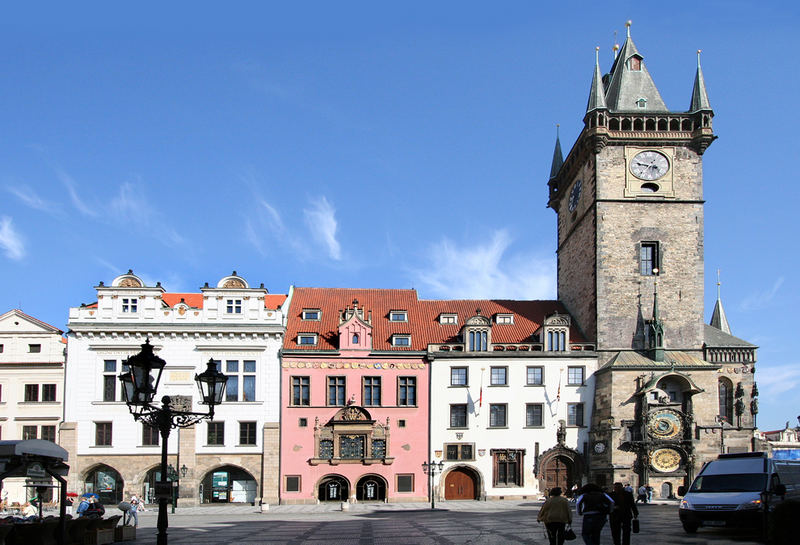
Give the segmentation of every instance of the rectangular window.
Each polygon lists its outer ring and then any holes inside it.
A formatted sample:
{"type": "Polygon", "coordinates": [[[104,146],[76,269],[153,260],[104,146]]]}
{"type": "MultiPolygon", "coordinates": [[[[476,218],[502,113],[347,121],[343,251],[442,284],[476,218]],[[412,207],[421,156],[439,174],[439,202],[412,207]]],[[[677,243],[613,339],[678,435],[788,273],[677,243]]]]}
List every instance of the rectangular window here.
{"type": "Polygon", "coordinates": [[[212,446],[220,446],[224,445],[224,422],[218,421],[208,422],[207,435],[207,445],[212,446]]]}
{"type": "Polygon", "coordinates": [[[582,427],[584,424],[584,403],[569,403],[567,407],[568,412],[567,413],[567,425],[572,426],[582,427]]]}
{"type": "Polygon", "coordinates": [[[257,431],[256,426],[256,422],[239,422],[240,426],[239,445],[257,445],[256,434],[257,431]]]}
{"type": "Polygon", "coordinates": [[[296,376],[291,378],[292,382],[292,405],[299,406],[310,406],[310,377],[304,376],[298,377],[296,376]]]}
{"type": "Polygon", "coordinates": [[[298,427],[307,427],[308,423],[307,418],[303,417],[299,418],[298,419],[298,427]]]}
{"type": "Polygon", "coordinates": [[[159,431],[158,429],[147,424],[143,424],[142,429],[142,446],[158,446],[160,437],[159,431]]]}
{"type": "Polygon", "coordinates": [[[522,486],[522,461],[523,455],[522,451],[508,450],[500,450],[492,452],[494,464],[494,486],[522,486]]]}
{"type": "Polygon", "coordinates": [[[116,401],[116,386],[118,381],[117,372],[117,360],[104,360],[103,367],[103,401],[110,402],[116,401]]]}
{"type": "Polygon", "coordinates": [[[491,385],[500,385],[504,386],[507,385],[507,367],[491,367],[491,385]]]}
{"type": "Polygon", "coordinates": [[[328,405],[333,406],[343,406],[345,403],[345,377],[341,376],[327,377],[328,387],[328,405]]]}
{"type": "Polygon", "coordinates": [[[344,459],[361,459],[365,457],[365,437],[362,435],[344,435],[340,437],[340,457],[344,459]]]}
{"type": "Polygon", "coordinates": [[[255,360],[247,360],[240,362],[237,360],[226,360],[225,372],[228,376],[225,397],[225,401],[255,401],[255,370],[256,364],[255,360]]]}
{"type": "Polygon", "coordinates": [[[455,367],[451,369],[451,386],[468,386],[468,373],[467,368],[463,367],[455,367]]]}
{"type": "Polygon", "coordinates": [[[321,439],[319,442],[319,459],[326,459],[330,460],[333,456],[333,441],[329,439],[321,439]]]}
{"type": "Polygon", "coordinates": [[[396,334],[392,336],[393,346],[400,347],[410,347],[411,343],[411,339],[410,335],[398,335],[396,334]]]}
{"type": "Polygon", "coordinates": [[[450,404],[450,428],[467,428],[467,404],[450,404]]]}
{"type": "Polygon", "coordinates": [[[38,428],[34,425],[27,425],[22,427],[22,440],[28,440],[37,439],[37,434],[38,428]]]}
{"type": "Polygon", "coordinates": [[[552,330],[547,332],[547,351],[566,351],[566,330],[552,330]]]}
{"type": "Polygon", "coordinates": [[[319,321],[321,318],[321,311],[318,309],[304,309],[302,312],[302,320],[319,321]]]}
{"type": "Polygon", "coordinates": [[[380,406],[381,402],[381,381],[380,377],[363,377],[363,402],[364,406],[380,406]]]}
{"type": "Polygon", "coordinates": [[[414,492],[414,474],[398,474],[396,482],[397,486],[396,487],[397,492],[402,493],[414,492]]]}
{"type": "Polygon", "coordinates": [[[407,315],[407,311],[403,310],[394,310],[390,312],[389,317],[390,321],[395,322],[408,322],[407,315]]]}
{"type": "Polygon", "coordinates": [[[372,439],[372,458],[381,459],[386,457],[386,439],[372,439]]]}
{"type": "Polygon", "coordinates": [[[317,338],[316,334],[299,334],[298,337],[298,341],[297,341],[299,345],[311,346],[317,344],[317,338]]]}
{"type": "Polygon", "coordinates": [[[642,242],[640,246],[640,273],[643,275],[654,275],[659,273],[659,242],[642,242]]]}
{"type": "Polygon", "coordinates": [[[490,404],[490,420],[489,427],[507,427],[507,404],[490,404]]]}
{"type": "Polygon", "coordinates": [[[440,323],[440,324],[444,324],[451,325],[457,324],[457,315],[455,314],[441,314],[439,319],[440,323]]]}
{"type": "Polygon", "coordinates": [[[41,426],[41,430],[40,437],[43,440],[54,442],[56,441],[56,426],[45,425],[47,426],[41,426]]]}
{"type": "Polygon", "coordinates": [[[398,377],[398,406],[416,406],[416,377],[398,377]]]}
{"type": "Polygon", "coordinates": [[[96,429],[95,444],[97,446],[112,446],[112,422],[96,422],[95,425],[96,429]]]}
{"type": "Polygon", "coordinates": [[[242,299],[226,299],[226,314],[242,314],[242,299]]]}
{"type": "Polygon", "coordinates": [[[301,476],[297,476],[287,475],[285,478],[285,492],[300,492],[301,488],[301,476]]]}
{"type": "Polygon", "coordinates": [[[449,461],[464,460],[474,460],[474,445],[470,443],[468,444],[459,443],[457,444],[445,444],[445,459],[449,461]]]}
{"type": "Polygon", "coordinates": [[[526,427],[543,427],[543,404],[535,403],[537,404],[526,404],[526,427]]]}
{"type": "Polygon", "coordinates": [[[39,402],[39,384],[26,384],[24,388],[24,402],[39,402]]]}
{"type": "Polygon", "coordinates": [[[2,344],[0,344],[0,353],[3,353],[4,351],[4,345],[2,344]]]}
{"type": "Polygon", "coordinates": [[[499,324],[509,324],[509,325],[514,323],[513,316],[513,314],[497,314],[495,318],[496,323],[499,324]]]}
{"type": "Polygon", "coordinates": [[[29,353],[41,353],[41,344],[29,344],[29,353]]]}
{"type": "Polygon", "coordinates": [[[543,367],[527,367],[527,385],[543,385],[543,381],[544,371],[543,367]]]}
{"type": "Polygon", "coordinates": [[[479,351],[488,351],[488,331],[484,330],[473,330],[468,332],[468,349],[470,352],[479,351]]]}
{"type": "Polygon", "coordinates": [[[122,298],[122,313],[138,313],[138,298],[122,298]]]}
{"type": "Polygon", "coordinates": [[[243,363],[243,384],[242,393],[243,401],[250,402],[256,401],[255,388],[256,379],[255,374],[256,364],[255,360],[245,360],[243,363]]]}
{"type": "Polygon", "coordinates": [[[568,367],[568,385],[584,385],[584,374],[585,370],[584,367],[568,367]]]}
{"type": "Polygon", "coordinates": [[[56,402],[56,384],[43,384],[42,387],[42,402],[56,402]]]}

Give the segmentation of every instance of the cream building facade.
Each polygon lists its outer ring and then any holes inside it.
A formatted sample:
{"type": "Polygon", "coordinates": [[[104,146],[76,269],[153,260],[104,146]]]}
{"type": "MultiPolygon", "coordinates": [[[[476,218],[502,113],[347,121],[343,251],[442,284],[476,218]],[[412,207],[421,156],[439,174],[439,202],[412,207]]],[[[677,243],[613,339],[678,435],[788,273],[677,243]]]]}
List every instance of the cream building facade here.
{"type": "MultiPolygon", "coordinates": [[[[0,316],[0,440],[41,439],[58,442],[58,427],[63,415],[64,382],[64,368],[66,344],[61,330],[24,313],[20,310],[14,309],[0,316]]],[[[24,503],[31,496],[25,487],[25,479],[13,478],[2,481],[3,495],[10,502],[24,503]]]]}
{"type": "Polygon", "coordinates": [[[102,282],[95,288],[98,302],[69,309],[66,387],[69,392],[60,444],[70,452],[70,491],[98,493],[102,501],[112,504],[135,493],[151,501],[155,482],[160,479],[160,438],[157,432],[134,420],[122,398],[118,377],[128,357],[138,352],[147,339],[154,347],[155,353],[167,362],[157,396],[169,395],[200,413],[206,408],[197,404],[198,395],[194,375],[203,371],[211,358],[229,378],[225,401],[217,407],[214,422],[204,421],[189,428],[172,431],[168,444],[169,462],[179,474],[180,505],[221,502],[276,502],[278,473],[279,369],[278,354],[286,327],[281,309],[287,296],[270,294],[263,286],[254,289],[235,271],[212,287],[207,284],[197,293],[169,293],[159,284],[148,286],[130,270],[106,285],[102,282]]]}

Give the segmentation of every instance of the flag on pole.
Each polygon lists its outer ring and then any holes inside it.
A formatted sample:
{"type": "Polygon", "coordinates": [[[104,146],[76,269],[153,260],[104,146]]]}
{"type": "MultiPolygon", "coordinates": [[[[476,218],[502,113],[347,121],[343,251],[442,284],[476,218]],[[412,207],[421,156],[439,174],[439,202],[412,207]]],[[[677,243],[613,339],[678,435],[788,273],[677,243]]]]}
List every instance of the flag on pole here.
{"type": "Polygon", "coordinates": [[[485,368],[481,368],[481,379],[479,395],[479,408],[482,408],[483,388],[483,372],[485,368]]]}
{"type": "Polygon", "coordinates": [[[557,394],[557,402],[560,402],[561,381],[561,376],[559,376],[559,380],[557,394]]]}

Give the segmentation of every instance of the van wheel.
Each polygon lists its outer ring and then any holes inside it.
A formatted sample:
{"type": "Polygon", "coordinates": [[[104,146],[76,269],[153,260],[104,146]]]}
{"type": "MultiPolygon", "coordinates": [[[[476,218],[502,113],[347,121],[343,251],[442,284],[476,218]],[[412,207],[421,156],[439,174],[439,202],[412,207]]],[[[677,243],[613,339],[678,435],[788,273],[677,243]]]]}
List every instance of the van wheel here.
{"type": "Polygon", "coordinates": [[[698,524],[686,523],[682,523],[682,525],[686,533],[693,534],[697,533],[699,526],[698,524]]]}

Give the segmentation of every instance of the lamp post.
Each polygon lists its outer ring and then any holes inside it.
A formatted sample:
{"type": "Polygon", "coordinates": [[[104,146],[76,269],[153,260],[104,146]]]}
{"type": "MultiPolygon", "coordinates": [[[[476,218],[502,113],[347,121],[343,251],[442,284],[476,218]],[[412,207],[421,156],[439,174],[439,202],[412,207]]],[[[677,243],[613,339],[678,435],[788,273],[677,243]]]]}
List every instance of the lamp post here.
{"type": "Polygon", "coordinates": [[[422,463],[423,471],[430,476],[430,482],[431,510],[435,509],[435,502],[434,479],[435,474],[443,472],[444,465],[443,461],[436,462],[434,461],[429,462],[431,463],[425,462],[422,463]]]}
{"type": "Polygon", "coordinates": [[[177,491],[179,483],[178,475],[175,469],[172,464],[169,464],[167,470],[167,477],[169,482],[170,480],[172,487],[172,496],[171,513],[174,514],[175,512],[177,496],[177,491]]]}
{"type": "Polygon", "coordinates": [[[171,407],[172,399],[166,395],[162,397],[160,403],[153,402],[166,361],[153,354],[153,348],[148,338],[142,346],[140,352],[128,358],[125,362],[124,372],[119,376],[125,401],[135,420],[143,422],[159,430],[162,442],[161,463],[161,480],[156,483],[156,495],[159,503],[157,545],[168,545],[167,531],[168,523],[167,504],[173,492],[171,483],[167,480],[168,472],[167,456],[168,440],[172,428],[188,427],[205,419],[213,419],[215,406],[222,402],[228,377],[221,373],[213,360],[209,360],[206,371],[194,376],[200,392],[200,404],[209,406],[208,413],[196,413],[171,407]]]}

